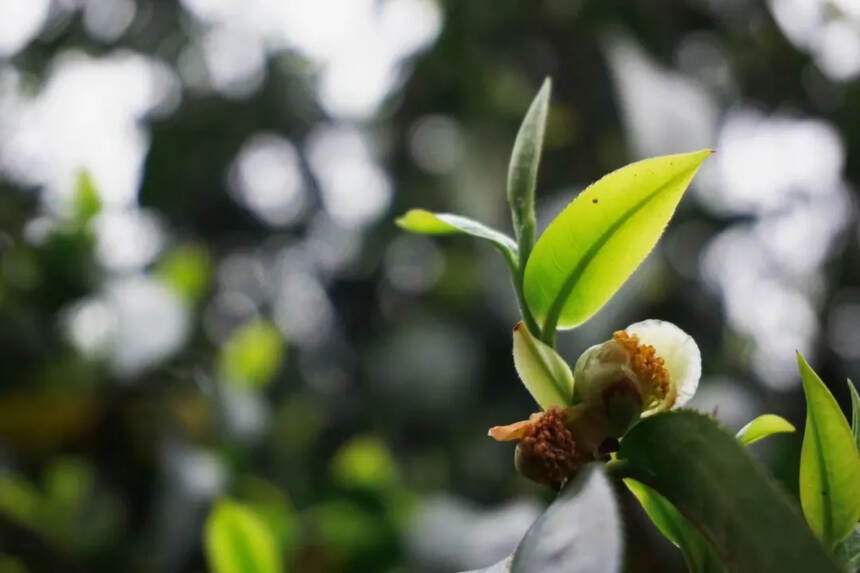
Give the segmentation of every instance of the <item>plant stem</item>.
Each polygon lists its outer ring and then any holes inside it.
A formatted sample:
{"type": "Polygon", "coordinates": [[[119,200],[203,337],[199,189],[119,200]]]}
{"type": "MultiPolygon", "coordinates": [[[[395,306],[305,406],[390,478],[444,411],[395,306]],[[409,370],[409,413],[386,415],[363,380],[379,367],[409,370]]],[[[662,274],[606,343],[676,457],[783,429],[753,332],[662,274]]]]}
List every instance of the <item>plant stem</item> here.
{"type": "Polygon", "coordinates": [[[543,332],[537,334],[542,341],[551,347],[555,348],[556,342],[556,331],[555,327],[550,325],[549,323],[545,323],[545,326],[543,332]]]}
{"type": "Polygon", "coordinates": [[[523,285],[523,274],[521,271],[525,266],[519,264],[517,260],[506,255],[505,257],[510,269],[513,287],[515,291],[520,312],[524,322],[529,330],[536,338],[540,338],[540,328],[529,309],[524,296],[523,285]]]}

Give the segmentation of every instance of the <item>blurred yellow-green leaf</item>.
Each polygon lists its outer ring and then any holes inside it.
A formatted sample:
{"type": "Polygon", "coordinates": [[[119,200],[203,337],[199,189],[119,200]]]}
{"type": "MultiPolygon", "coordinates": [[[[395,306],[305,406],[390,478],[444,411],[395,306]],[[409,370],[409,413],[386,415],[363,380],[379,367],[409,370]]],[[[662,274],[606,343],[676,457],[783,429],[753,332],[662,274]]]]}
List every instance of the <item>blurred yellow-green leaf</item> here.
{"type": "Polygon", "coordinates": [[[12,517],[23,523],[30,523],[36,519],[41,502],[41,494],[36,488],[23,478],[10,474],[0,474],[0,512],[12,517]]]}
{"type": "Polygon", "coordinates": [[[736,437],[743,445],[749,445],[776,433],[790,433],[795,431],[795,427],[785,419],[777,415],[771,414],[764,414],[752,420],[737,432],[736,437]]]}
{"type": "Polygon", "coordinates": [[[284,357],[285,349],[283,337],[274,325],[264,319],[254,319],[238,329],[225,344],[222,350],[220,361],[221,376],[229,383],[244,388],[260,388],[270,383],[280,367],[284,357]]]}
{"type": "Polygon", "coordinates": [[[385,541],[386,527],[381,517],[358,504],[343,498],[331,498],[308,510],[307,516],[318,538],[317,542],[333,553],[335,560],[347,560],[352,556],[371,551],[385,541]]]}
{"type": "Polygon", "coordinates": [[[52,502],[66,509],[72,509],[79,506],[83,498],[92,491],[94,478],[92,468],[79,458],[60,458],[47,468],[44,478],[45,493],[52,502]]]}
{"type": "Polygon", "coordinates": [[[245,505],[264,521],[278,543],[281,555],[288,556],[294,551],[300,535],[300,526],[298,518],[290,501],[282,490],[274,484],[258,477],[251,476],[242,480],[238,488],[239,494],[245,505]]]}
{"type": "Polygon", "coordinates": [[[190,245],[184,245],[173,249],[166,254],[157,265],[156,272],[161,281],[184,300],[191,302],[197,301],[205,294],[209,284],[211,272],[211,261],[208,251],[200,246],[190,245]]]}
{"type": "Polygon", "coordinates": [[[28,573],[28,570],[21,560],[12,555],[0,554],[0,572],[5,573],[28,573]]]}
{"type": "Polygon", "coordinates": [[[102,203],[92,177],[88,170],[83,169],[78,172],[77,177],[75,190],[72,203],[72,220],[79,224],[84,224],[88,222],[99,213],[102,207],[102,203]]]}
{"type": "Polygon", "coordinates": [[[229,499],[222,499],[216,503],[206,521],[204,534],[206,554],[210,569],[213,573],[280,573],[284,571],[281,556],[276,539],[264,520],[252,510],[245,506],[229,499]]]}
{"type": "Polygon", "coordinates": [[[654,247],[700,165],[711,154],[710,149],[690,153],[657,157],[630,164],[605,176],[582,192],[550,224],[538,240],[526,266],[524,280],[525,298],[531,311],[542,326],[544,340],[550,340],[556,328],[572,328],[586,321],[606,303],[654,247]]]}
{"type": "Polygon", "coordinates": [[[800,469],[800,499],[804,514],[811,528],[827,547],[831,548],[851,533],[860,516],[860,457],[850,427],[838,404],[824,383],[798,352],[798,360],[807,406],[806,424],[802,443],[800,469]]]}
{"type": "Polygon", "coordinates": [[[396,481],[398,472],[395,461],[386,445],[379,438],[372,436],[358,436],[351,439],[338,450],[331,461],[331,470],[334,481],[339,484],[347,487],[368,488],[381,488],[392,484],[396,481]]]}

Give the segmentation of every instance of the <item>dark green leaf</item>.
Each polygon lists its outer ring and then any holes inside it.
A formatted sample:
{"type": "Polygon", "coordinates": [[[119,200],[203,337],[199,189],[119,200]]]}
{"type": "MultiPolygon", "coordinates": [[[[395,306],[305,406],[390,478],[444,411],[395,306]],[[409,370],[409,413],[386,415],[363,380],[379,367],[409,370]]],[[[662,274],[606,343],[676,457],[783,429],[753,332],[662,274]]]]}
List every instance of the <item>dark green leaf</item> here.
{"type": "Polygon", "coordinates": [[[632,428],[621,443],[618,458],[625,467],[627,474],[659,492],[700,531],[729,571],[744,573],[778,572],[787,573],[835,573],[837,569],[789,499],[753,461],[738,441],[709,417],[697,412],[681,410],[648,417],[632,428]]]}
{"type": "Polygon", "coordinates": [[[798,360],[807,406],[807,414],[801,453],[799,484],[801,506],[811,527],[827,547],[831,548],[850,533],[860,517],[860,457],[850,427],[838,404],[826,386],[798,352],[798,360]]]}
{"type": "MultiPolygon", "coordinates": [[[[645,511],[660,531],[683,552],[689,572],[715,572],[722,571],[723,567],[703,537],[677,509],[662,496],[652,489],[632,479],[628,479],[624,482],[637,498],[645,511]]],[[[778,415],[766,414],[756,418],[739,430],[735,437],[744,445],[749,445],[776,433],[793,432],[796,428],[778,415]]]]}
{"type": "Polygon", "coordinates": [[[649,517],[662,534],[681,550],[690,573],[717,573],[723,571],[723,567],[704,538],[676,508],[661,495],[649,487],[633,479],[624,479],[625,483],[638,500],[649,517]]]}

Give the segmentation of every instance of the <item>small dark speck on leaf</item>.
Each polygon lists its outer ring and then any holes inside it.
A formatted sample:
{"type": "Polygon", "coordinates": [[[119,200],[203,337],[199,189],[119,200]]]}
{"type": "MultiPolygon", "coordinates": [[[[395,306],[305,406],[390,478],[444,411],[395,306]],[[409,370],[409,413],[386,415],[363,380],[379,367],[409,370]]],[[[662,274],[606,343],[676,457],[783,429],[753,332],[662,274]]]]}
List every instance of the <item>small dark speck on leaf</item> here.
{"type": "Polygon", "coordinates": [[[593,198],[592,201],[593,204],[597,204],[598,203],[598,199],[597,198],[593,198]]]}

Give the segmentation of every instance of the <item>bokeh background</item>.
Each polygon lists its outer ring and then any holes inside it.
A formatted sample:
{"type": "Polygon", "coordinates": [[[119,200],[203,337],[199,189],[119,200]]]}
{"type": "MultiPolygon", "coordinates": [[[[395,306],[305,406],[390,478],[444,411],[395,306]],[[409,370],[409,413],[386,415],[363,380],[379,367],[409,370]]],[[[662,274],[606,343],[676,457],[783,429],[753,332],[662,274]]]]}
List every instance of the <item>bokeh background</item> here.
{"type": "MultiPolygon", "coordinates": [[[[802,350],[847,406],[846,376],[860,379],[860,242],[856,205],[860,174],[860,6],[857,0],[516,1],[512,0],[0,0],[0,571],[205,571],[201,529],[212,502],[224,494],[258,508],[275,530],[291,572],[441,572],[487,565],[508,553],[550,496],[514,473],[511,447],[488,440],[487,427],[524,418],[535,408],[511,366],[510,331],[518,315],[505,265],[492,248],[467,239],[406,236],[391,221],[411,206],[458,212],[509,231],[504,191],[507,160],[520,119],[545,75],[554,78],[553,100],[537,195],[541,225],[598,176],[640,157],[715,147],[658,248],[609,305],[584,327],[559,336],[560,349],[568,359],[631,322],[649,317],[671,320],[695,336],[704,354],[704,378],[695,403],[735,429],[759,413],[777,412],[802,425],[804,409],[793,351],[802,350]]],[[[681,559],[619,491],[626,522],[627,571],[681,571],[681,559]]],[[[754,450],[789,490],[795,488],[799,437],[774,438],[754,450]]]]}

